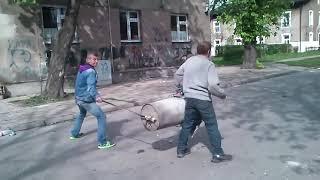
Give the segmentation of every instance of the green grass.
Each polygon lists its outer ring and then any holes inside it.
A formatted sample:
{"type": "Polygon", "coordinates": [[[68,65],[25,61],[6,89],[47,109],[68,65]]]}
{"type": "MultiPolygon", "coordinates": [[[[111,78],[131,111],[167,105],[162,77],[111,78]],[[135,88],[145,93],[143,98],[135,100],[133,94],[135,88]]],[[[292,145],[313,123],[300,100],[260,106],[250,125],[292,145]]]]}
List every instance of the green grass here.
{"type": "Polygon", "coordinates": [[[69,94],[65,97],[63,98],[59,98],[53,99],[55,98],[50,98],[46,96],[38,95],[40,96],[34,96],[24,100],[12,101],[12,103],[15,103],[20,105],[23,106],[31,107],[32,106],[37,106],[45,104],[57,102],[67,100],[73,99],[73,94],[69,94]]]}
{"type": "Polygon", "coordinates": [[[311,56],[320,55],[320,51],[307,51],[309,52],[297,53],[293,53],[295,52],[289,53],[282,53],[271,55],[267,55],[257,59],[261,62],[272,62],[285,59],[294,58],[304,57],[311,56]]]}
{"type": "Polygon", "coordinates": [[[292,66],[301,66],[311,68],[320,68],[320,57],[316,58],[313,58],[304,60],[296,61],[281,62],[281,63],[286,64],[292,66]]]}
{"type": "MultiPolygon", "coordinates": [[[[257,59],[260,63],[273,62],[286,59],[293,58],[306,57],[311,56],[320,55],[320,51],[308,51],[310,52],[298,53],[283,53],[271,55],[268,55],[261,58],[257,58],[257,59]]],[[[227,61],[222,59],[224,58],[220,57],[215,57],[214,56],[213,61],[216,65],[217,66],[224,66],[241,65],[242,63],[242,59],[227,60],[227,61]]]]}

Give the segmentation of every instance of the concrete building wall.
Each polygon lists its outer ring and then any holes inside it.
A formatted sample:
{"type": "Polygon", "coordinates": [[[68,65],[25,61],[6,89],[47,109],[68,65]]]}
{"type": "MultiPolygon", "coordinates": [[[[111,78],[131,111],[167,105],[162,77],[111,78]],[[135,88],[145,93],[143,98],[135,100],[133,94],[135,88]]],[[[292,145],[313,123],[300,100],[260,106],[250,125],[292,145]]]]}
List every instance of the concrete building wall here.
{"type": "MultiPolygon", "coordinates": [[[[128,70],[155,67],[153,68],[177,66],[183,63],[189,53],[195,54],[197,42],[205,40],[210,41],[209,17],[205,13],[205,0],[188,0],[184,1],[176,0],[154,0],[156,1],[143,0],[135,1],[124,0],[120,1],[111,1],[111,29],[113,49],[114,56],[112,60],[114,73],[113,72],[114,82],[126,81],[126,77],[123,76],[124,72],[128,70]],[[130,10],[137,11],[139,15],[140,42],[133,42],[121,41],[120,34],[120,11],[128,11],[130,10]],[[172,42],[171,33],[171,15],[186,15],[188,24],[189,41],[185,42],[172,42]]],[[[111,59],[108,10],[102,7],[90,7],[82,6],[79,19],[80,25],[79,29],[81,49],[101,49],[107,55],[107,59],[111,59]]],[[[136,71],[132,71],[134,74],[136,71]]]]}
{"type": "Polygon", "coordinates": [[[29,7],[21,7],[13,5],[9,5],[7,1],[0,1],[0,65],[0,81],[6,83],[20,83],[34,81],[39,81],[43,66],[42,59],[42,54],[44,51],[44,47],[40,36],[41,32],[39,25],[40,19],[38,18],[39,12],[37,8],[29,7]]]}

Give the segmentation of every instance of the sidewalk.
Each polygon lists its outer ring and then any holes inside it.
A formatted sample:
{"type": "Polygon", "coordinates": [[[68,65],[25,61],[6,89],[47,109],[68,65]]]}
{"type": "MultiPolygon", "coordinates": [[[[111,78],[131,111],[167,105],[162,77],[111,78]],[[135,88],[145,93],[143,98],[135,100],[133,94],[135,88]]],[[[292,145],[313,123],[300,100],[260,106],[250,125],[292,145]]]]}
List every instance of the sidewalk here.
{"type": "MultiPolygon", "coordinates": [[[[78,110],[74,103],[74,100],[70,100],[33,107],[19,107],[10,103],[10,99],[0,100],[0,129],[11,128],[16,131],[29,129],[48,125],[72,120],[78,111],[78,110]]],[[[126,108],[143,105],[143,104],[152,102],[169,97],[174,93],[175,88],[173,79],[158,79],[154,80],[146,80],[137,82],[120,84],[113,85],[100,89],[101,95],[110,102],[117,105],[116,107],[106,104],[102,104],[102,109],[106,112],[116,111],[122,108],[126,108]]],[[[226,88],[234,86],[257,81],[289,74],[305,70],[307,68],[295,67],[290,67],[286,65],[278,64],[272,64],[261,70],[251,70],[241,69],[237,66],[225,67],[217,67],[222,87],[226,88]]]]}

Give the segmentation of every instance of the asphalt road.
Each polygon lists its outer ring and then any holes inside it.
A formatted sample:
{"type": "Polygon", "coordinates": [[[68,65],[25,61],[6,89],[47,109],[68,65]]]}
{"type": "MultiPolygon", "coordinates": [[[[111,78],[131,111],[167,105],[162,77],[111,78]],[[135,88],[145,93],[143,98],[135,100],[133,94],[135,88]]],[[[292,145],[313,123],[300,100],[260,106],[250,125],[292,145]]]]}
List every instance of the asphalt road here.
{"type": "MultiPolygon", "coordinates": [[[[191,142],[192,153],[181,160],[176,158],[176,144],[179,127],[172,127],[153,132],[145,131],[138,116],[125,111],[118,111],[107,115],[109,136],[117,143],[116,147],[110,150],[98,150],[96,139],[96,119],[88,118],[84,123],[82,132],[87,135],[76,141],[69,141],[69,133],[71,126],[71,122],[20,132],[14,137],[0,137],[0,180],[65,180],[103,180],[107,179],[114,180],[169,180],[214,179],[223,180],[320,180],[320,90],[320,70],[314,70],[262,81],[231,88],[227,90],[229,97],[228,101],[215,100],[215,106],[221,132],[223,136],[223,146],[226,153],[234,154],[234,161],[217,164],[211,163],[207,137],[205,128],[201,127],[191,142]]],[[[141,107],[136,107],[131,110],[139,111],[141,107]]]]}

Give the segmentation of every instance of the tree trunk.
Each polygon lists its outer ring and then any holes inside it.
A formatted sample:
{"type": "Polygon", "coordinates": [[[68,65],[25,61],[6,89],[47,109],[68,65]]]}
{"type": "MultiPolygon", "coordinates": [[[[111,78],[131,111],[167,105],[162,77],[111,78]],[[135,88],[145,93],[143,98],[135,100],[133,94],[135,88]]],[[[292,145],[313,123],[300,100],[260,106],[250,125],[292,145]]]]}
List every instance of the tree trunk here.
{"type": "Polygon", "coordinates": [[[64,92],[63,88],[65,71],[65,63],[68,57],[74,36],[80,7],[80,0],[69,0],[68,3],[65,19],[62,29],[58,33],[53,48],[52,56],[50,60],[49,67],[48,77],[46,85],[46,90],[45,92],[47,96],[55,98],[64,96],[64,92]]]}
{"type": "Polygon", "coordinates": [[[255,46],[256,45],[250,44],[246,45],[244,45],[245,49],[244,56],[244,60],[242,66],[242,68],[247,69],[254,69],[256,68],[256,64],[257,52],[255,46]]]}

